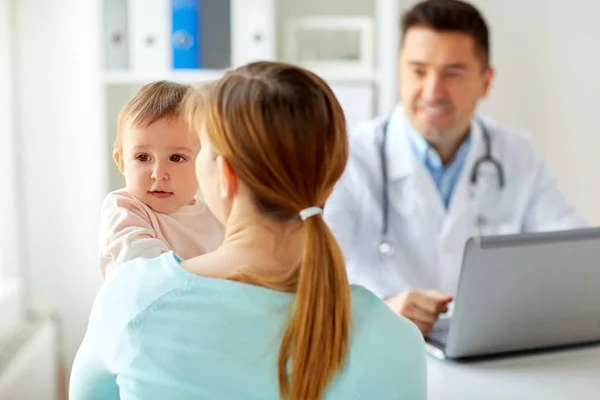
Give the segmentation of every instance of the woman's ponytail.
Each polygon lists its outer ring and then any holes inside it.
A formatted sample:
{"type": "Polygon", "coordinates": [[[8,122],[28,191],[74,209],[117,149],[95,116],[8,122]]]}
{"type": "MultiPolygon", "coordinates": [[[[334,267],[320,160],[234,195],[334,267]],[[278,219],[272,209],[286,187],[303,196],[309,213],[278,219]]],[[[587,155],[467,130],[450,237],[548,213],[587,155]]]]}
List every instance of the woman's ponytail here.
{"type": "Polygon", "coordinates": [[[348,350],[350,317],[351,313],[350,293],[343,255],[331,232],[321,216],[317,215],[306,219],[304,229],[304,246],[301,265],[299,271],[294,309],[290,324],[283,338],[278,364],[280,393],[282,397],[291,400],[319,399],[337,371],[344,366],[348,350]],[[287,367],[291,358],[289,377],[287,367]]]}

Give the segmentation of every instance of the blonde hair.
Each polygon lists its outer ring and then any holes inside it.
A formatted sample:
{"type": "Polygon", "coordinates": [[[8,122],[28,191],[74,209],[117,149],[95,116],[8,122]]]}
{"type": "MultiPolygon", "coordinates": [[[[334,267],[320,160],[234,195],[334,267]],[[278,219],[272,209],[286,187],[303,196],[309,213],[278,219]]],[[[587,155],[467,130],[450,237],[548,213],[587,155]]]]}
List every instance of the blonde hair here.
{"type": "MultiPolygon", "coordinates": [[[[258,210],[266,216],[280,220],[298,219],[300,210],[313,206],[323,207],[335,184],[342,174],[348,159],[348,145],[344,114],[332,91],[320,77],[299,67],[276,62],[255,62],[229,72],[224,77],[189,96],[186,118],[196,132],[203,126],[215,151],[226,159],[237,175],[251,189],[258,210]]],[[[266,277],[240,273],[230,278],[296,294],[291,319],[282,341],[278,363],[280,396],[292,400],[319,399],[339,369],[344,367],[348,350],[350,318],[350,291],[342,252],[328,227],[320,215],[304,221],[303,251],[301,264],[287,275],[266,277]],[[291,359],[291,372],[288,376],[286,365],[291,359]]]]}
{"type": "Polygon", "coordinates": [[[133,127],[146,127],[163,118],[182,117],[184,99],[193,87],[174,82],[162,80],[150,83],[142,87],[136,94],[122,109],[119,114],[117,121],[117,135],[113,147],[114,150],[121,150],[123,134],[126,129],[133,127]]]}

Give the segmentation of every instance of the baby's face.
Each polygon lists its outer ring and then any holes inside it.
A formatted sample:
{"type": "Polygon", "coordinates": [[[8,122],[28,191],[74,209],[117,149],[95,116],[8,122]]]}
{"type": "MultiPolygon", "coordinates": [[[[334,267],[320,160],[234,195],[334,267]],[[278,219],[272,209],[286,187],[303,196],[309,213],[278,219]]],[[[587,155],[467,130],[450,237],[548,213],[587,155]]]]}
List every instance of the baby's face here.
{"type": "Polygon", "coordinates": [[[184,121],[179,118],[164,118],[146,127],[132,128],[124,132],[122,140],[122,154],[121,161],[115,158],[125,178],[127,188],[131,194],[146,204],[157,212],[170,213],[174,212],[184,205],[193,204],[198,185],[195,173],[195,160],[199,150],[199,140],[188,128],[184,121]]]}

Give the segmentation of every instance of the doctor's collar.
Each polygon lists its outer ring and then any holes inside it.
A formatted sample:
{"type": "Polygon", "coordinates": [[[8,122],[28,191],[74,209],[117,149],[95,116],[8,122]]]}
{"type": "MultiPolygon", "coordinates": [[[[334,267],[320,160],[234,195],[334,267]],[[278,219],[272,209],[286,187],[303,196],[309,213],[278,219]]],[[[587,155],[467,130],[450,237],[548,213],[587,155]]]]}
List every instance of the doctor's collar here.
{"type": "MultiPolygon", "coordinates": [[[[412,148],[417,158],[420,162],[429,164],[433,168],[441,170],[445,168],[441,157],[435,148],[409,123],[406,126],[407,134],[411,143],[412,148]]],[[[472,130],[472,124],[463,141],[462,141],[449,165],[455,160],[466,154],[471,144],[472,130]]]]}
{"type": "MultiPolygon", "coordinates": [[[[388,132],[385,152],[388,165],[388,179],[393,180],[402,178],[413,173],[418,162],[423,162],[423,158],[419,158],[413,149],[409,132],[413,132],[424,140],[420,134],[412,126],[405,113],[402,104],[398,103],[386,119],[385,118],[388,132]]],[[[474,145],[475,138],[480,130],[480,124],[474,118],[471,123],[471,128],[467,139],[458,151],[470,153],[469,149],[474,145]]]]}

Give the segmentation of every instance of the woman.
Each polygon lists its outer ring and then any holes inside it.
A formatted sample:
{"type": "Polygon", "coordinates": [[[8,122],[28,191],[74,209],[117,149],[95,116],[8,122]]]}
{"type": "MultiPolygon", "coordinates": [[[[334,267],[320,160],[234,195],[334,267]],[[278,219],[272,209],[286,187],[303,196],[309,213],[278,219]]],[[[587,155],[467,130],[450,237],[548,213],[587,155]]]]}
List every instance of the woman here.
{"type": "Polygon", "coordinates": [[[200,136],[201,150],[196,160],[196,170],[201,190],[210,209],[226,228],[225,240],[217,251],[184,261],[171,252],[154,259],[138,259],[123,265],[104,285],[95,302],[84,341],[76,357],[71,378],[70,399],[293,399],[424,399],[426,395],[426,371],[423,339],[418,329],[407,320],[393,314],[383,302],[362,287],[349,287],[341,251],[321,216],[322,207],[344,169],[349,154],[343,111],[324,80],[296,66],[261,61],[238,68],[187,100],[189,123],[200,136]]]}

